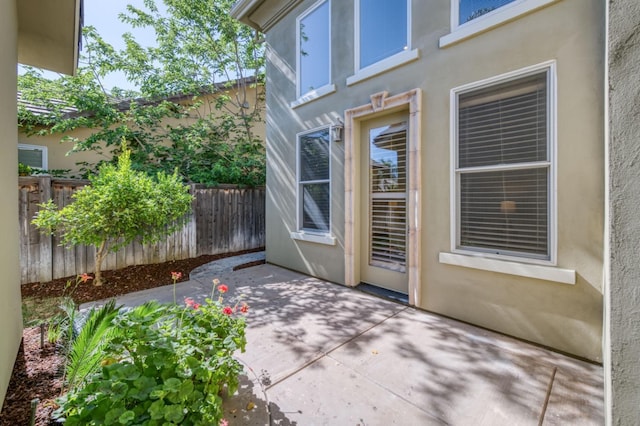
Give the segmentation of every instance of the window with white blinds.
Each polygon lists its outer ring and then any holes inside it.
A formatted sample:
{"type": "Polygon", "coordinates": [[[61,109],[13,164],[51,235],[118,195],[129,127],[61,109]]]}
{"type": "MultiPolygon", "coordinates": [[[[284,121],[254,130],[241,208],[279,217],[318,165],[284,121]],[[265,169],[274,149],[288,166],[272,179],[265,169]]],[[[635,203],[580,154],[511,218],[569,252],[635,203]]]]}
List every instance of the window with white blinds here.
{"type": "Polygon", "coordinates": [[[550,259],[550,196],[551,170],[549,118],[549,70],[541,72],[487,87],[457,93],[457,136],[456,157],[457,217],[458,223],[457,248],[510,256],[520,256],[546,260],[550,259]]]}
{"type": "Polygon", "coordinates": [[[43,146],[24,144],[18,144],[18,159],[19,163],[24,164],[32,168],[41,169],[47,169],[47,147],[43,146]]]}
{"type": "Polygon", "coordinates": [[[299,229],[313,232],[326,233],[330,232],[330,212],[331,208],[330,189],[330,135],[329,128],[326,128],[298,135],[298,177],[299,229]]]}

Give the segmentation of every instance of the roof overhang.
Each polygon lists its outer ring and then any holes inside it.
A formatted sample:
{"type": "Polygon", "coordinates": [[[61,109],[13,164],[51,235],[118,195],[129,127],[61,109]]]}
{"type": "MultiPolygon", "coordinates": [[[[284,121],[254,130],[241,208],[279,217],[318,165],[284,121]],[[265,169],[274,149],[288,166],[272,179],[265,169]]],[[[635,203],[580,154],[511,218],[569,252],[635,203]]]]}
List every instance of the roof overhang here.
{"type": "Polygon", "coordinates": [[[53,71],[71,75],[75,73],[77,67],[82,23],[82,0],[21,0],[17,2],[18,16],[18,62],[27,65],[35,66],[53,71]]]}
{"type": "Polygon", "coordinates": [[[238,0],[231,9],[231,16],[236,19],[260,31],[265,33],[292,9],[299,4],[303,0],[238,0]]]}

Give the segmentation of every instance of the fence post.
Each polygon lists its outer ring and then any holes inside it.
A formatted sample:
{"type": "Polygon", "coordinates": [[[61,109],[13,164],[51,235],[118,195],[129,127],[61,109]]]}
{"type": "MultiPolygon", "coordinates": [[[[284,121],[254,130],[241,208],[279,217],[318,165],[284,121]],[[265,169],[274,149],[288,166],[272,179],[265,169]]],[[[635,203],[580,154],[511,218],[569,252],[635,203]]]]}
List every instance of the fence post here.
{"type": "MultiPolygon", "coordinates": [[[[52,235],[49,233],[42,233],[40,236],[40,261],[39,282],[50,282],[53,278],[53,268],[52,259],[53,255],[52,246],[52,235]]],[[[39,194],[40,192],[39,205],[51,200],[52,185],[52,181],[50,176],[43,176],[38,178],[39,194]]],[[[35,232],[40,232],[39,230],[35,232]]]]}
{"type": "Polygon", "coordinates": [[[190,193],[193,197],[192,202],[192,207],[189,220],[187,224],[188,240],[189,247],[188,250],[190,259],[197,257],[197,242],[196,219],[196,210],[198,205],[196,195],[196,185],[191,183],[190,188],[190,193]]]}

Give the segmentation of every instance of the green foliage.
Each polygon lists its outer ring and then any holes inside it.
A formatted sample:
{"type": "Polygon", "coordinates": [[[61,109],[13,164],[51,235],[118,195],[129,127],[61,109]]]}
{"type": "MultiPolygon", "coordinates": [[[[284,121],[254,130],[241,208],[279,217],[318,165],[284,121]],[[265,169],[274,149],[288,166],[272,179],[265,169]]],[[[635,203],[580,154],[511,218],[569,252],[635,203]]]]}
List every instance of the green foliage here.
{"type": "Polygon", "coordinates": [[[59,313],[57,314],[50,320],[47,335],[49,342],[53,343],[60,342],[68,343],[73,341],[76,335],[75,328],[75,323],[78,311],[77,310],[77,306],[71,297],[68,296],[63,298],[59,306],[59,313]]]}
{"type": "Polygon", "coordinates": [[[31,175],[32,171],[33,171],[31,167],[22,163],[19,163],[18,168],[18,172],[19,176],[27,176],[31,175]]]}
{"type": "Polygon", "coordinates": [[[113,327],[112,322],[118,313],[118,309],[115,305],[115,300],[111,300],[100,308],[92,307],[86,315],[86,319],[76,336],[68,342],[68,349],[66,354],[65,375],[65,389],[75,389],[84,384],[85,380],[99,370],[101,362],[104,356],[104,350],[108,344],[118,333],[120,329],[113,327]]]}
{"type": "Polygon", "coordinates": [[[47,232],[60,231],[62,235],[62,243],[68,246],[83,244],[96,246],[96,274],[94,284],[101,285],[101,278],[100,274],[102,259],[107,250],[116,251],[138,238],[145,242],[154,242],[182,227],[191,208],[192,197],[188,192],[188,187],[182,184],[176,171],[171,176],[160,172],[155,180],[143,173],[131,169],[130,151],[126,150],[118,158],[118,166],[107,164],[102,167],[97,176],[90,176],[91,184],[77,191],[73,196],[74,202],[58,210],[56,205],[50,200],[42,206],[32,222],[39,228],[47,232]]]}
{"type": "Polygon", "coordinates": [[[60,407],[53,417],[64,418],[67,425],[127,424],[163,425],[170,424],[197,425],[217,425],[222,417],[222,400],[219,393],[225,389],[231,394],[236,391],[242,366],[231,356],[237,350],[245,351],[245,318],[225,313],[221,298],[215,301],[208,299],[204,305],[198,305],[188,299],[186,307],[150,302],[121,314],[112,323],[119,331],[104,349],[103,368],[81,388],[73,389],[59,400],[60,407]]]}
{"type": "MultiPolygon", "coordinates": [[[[64,133],[80,128],[92,128],[92,134],[85,138],[64,137],[62,141],[72,143],[73,151],[93,151],[103,156],[103,162],[111,162],[112,155],[120,153],[122,140],[126,140],[131,150],[132,168],[154,174],[158,171],[169,173],[177,167],[185,180],[205,184],[232,183],[250,186],[263,185],[265,181],[265,154],[263,142],[255,133],[254,126],[260,122],[264,105],[264,48],[252,29],[238,22],[228,15],[234,0],[162,0],[165,9],[161,13],[156,4],[161,1],[145,0],[143,9],[127,6],[127,12],[120,15],[121,20],[135,28],[144,27],[156,33],[157,46],[143,47],[129,34],[124,34],[125,48],[119,52],[103,40],[93,27],[84,27],[84,58],[77,77],[61,77],[54,81],[45,80],[37,69],[30,68],[17,80],[22,99],[46,108],[50,114],[35,114],[23,104],[18,107],[19,123],[28,134],[64,133]],[[108,94],[99,81],[112,72],[121,72],[140,88],[138,94],[115,88],[108,94]]],[[[97,166],[84,163],[82,171],[86,175],[97,166]]]]}

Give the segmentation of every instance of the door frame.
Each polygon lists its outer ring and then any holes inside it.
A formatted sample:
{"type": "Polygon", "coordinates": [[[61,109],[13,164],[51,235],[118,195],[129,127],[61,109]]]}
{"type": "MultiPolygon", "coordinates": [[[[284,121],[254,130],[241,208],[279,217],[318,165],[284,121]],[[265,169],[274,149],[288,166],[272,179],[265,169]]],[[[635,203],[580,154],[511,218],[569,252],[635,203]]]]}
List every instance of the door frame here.
{"type": "Polygon", "coordinates": [[[420,266],[421,246],[420,238],[421,232],[420,220],[421,216],[421,178],[420,159],[422,90],[418,88],[390,97],[386,91],[370,95],[371,102],[345,111],[345,271],[345,285],[353,287],[360,283],[360,262],[367,261],[361,256],[360,243],[360,226],[356,223],[360,212],[360,198],[363,190],[358,179],[360,152],[361,122],[373,118],[404,110],[408,111],[409,129],[407,137],[408,174],[407,207],[408,211],[407,220],[408,229],[407,248],[407,271],[409,304],[421,306],[420,266]]]}

